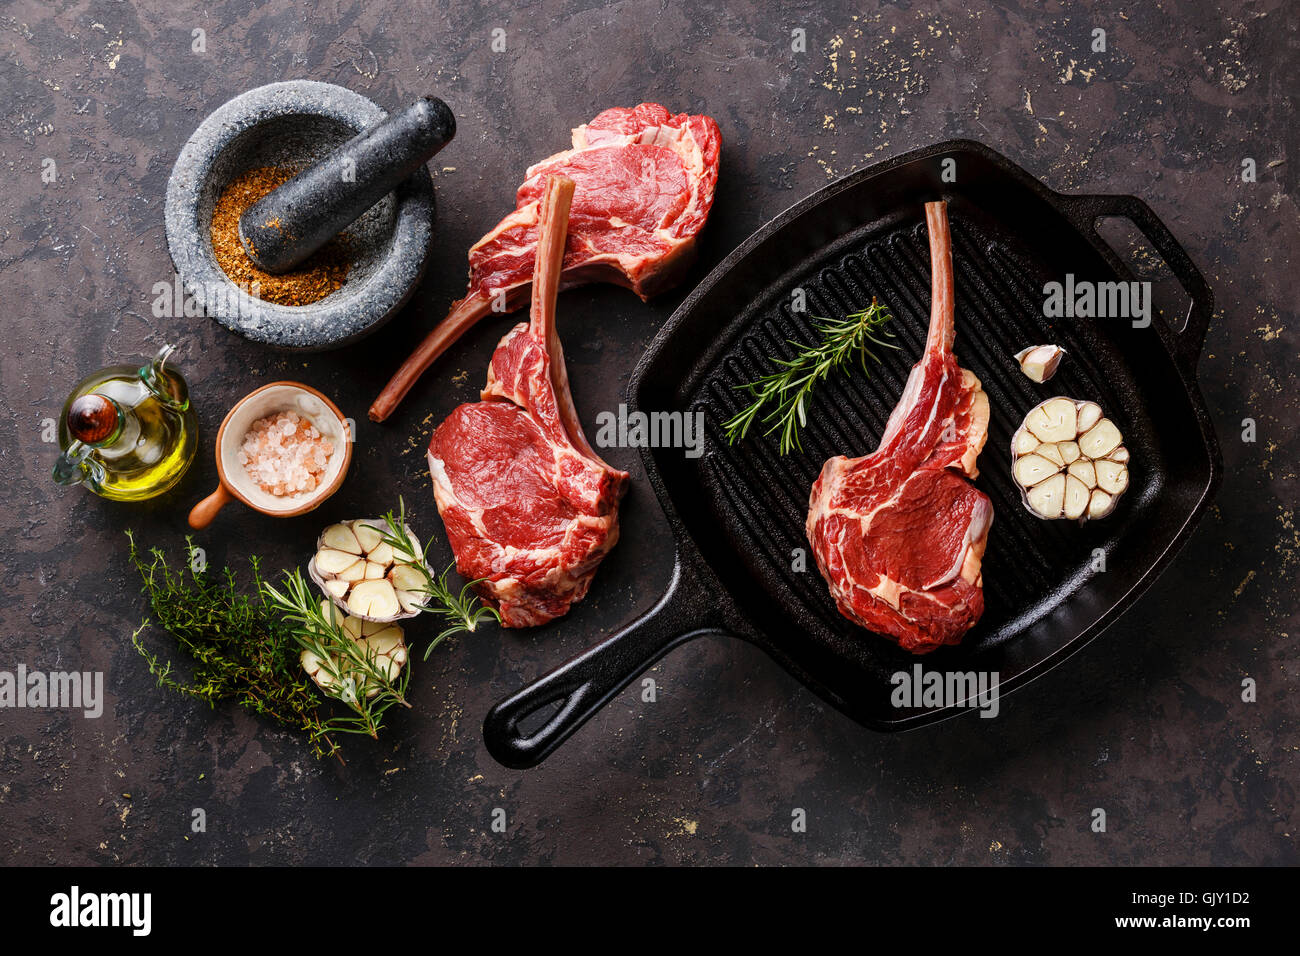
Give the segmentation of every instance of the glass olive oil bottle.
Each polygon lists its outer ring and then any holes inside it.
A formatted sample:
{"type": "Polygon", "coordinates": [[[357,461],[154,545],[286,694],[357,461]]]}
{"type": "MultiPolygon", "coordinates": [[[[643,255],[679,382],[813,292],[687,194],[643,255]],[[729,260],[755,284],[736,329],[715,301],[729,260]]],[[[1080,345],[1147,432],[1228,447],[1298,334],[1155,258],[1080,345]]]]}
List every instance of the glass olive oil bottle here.
{"type": "Polygon", "coordinates": [[[82,484],[101,497],[117,500],[143,500],[160,494],[175,486],[192,462],[197,447],[197,421],[189,402],[188,387],[182,375],[164,366],[175,347],[167,345],[148,364],[138,368],[128,365],[107,367],[79,382],[65,402],[59,424],[60,455],[53,469],[54,481],[64,485],[82,484]]]}

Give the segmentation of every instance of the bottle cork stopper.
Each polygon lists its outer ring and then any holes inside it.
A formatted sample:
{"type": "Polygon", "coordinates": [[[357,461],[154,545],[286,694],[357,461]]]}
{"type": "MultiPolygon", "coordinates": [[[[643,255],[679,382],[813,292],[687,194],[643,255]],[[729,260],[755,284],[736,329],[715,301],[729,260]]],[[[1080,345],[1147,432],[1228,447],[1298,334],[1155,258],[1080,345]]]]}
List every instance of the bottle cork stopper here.
{"type": "Polygon", "coordinates": [[[102,395],[92,393],[76,398],[68,411],[67,426],[72,437],[87,444],[94,444],[104,441],[116,431],[118,424],[118,416],[117,409],[111,401],[102,395]]]}

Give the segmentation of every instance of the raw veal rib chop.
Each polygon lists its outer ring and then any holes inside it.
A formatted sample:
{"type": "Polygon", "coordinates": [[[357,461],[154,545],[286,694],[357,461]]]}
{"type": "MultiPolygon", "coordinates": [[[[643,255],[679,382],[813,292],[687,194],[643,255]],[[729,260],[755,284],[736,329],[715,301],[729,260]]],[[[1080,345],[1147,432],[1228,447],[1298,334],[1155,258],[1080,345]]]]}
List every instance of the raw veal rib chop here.
{"type": "Polygon", "coordinates": [[[537,245],[540,202],[546,177],[563,174],[577,183],[570,219],[562,289],[594,280],[626,286],[645,300],[676,283],[692,260],[696,238],[712,207],[722,140],[716,123],[706,115],[672,115],[661,105],[646,103],[632,109],[612,108],[572,131],[573,148],[554,155],[529,168],[516,196],[516,209],[470,249],[470,285],[466,296],[454,304],[446,319],[424,339],[370,407],[370,419],[383,422],[436,358],[472,325],[491,312],[511,312],[527,301],[537,245]]]}
{"type": "Polygon", "coordinates": [[[932,274],[932,313],[924,354],[909,375],[902,398],[892,412],[876,452],[861,458],[835,457],[827,461],[812,489],[806,530],[819,567],[842,614],[866,628],[895,639],[902,648],[919,654],[958,642],[983,613],[981,564],[993,515],[991,500],[968,481],[977,476],[976,459],[987,437],[989,402],[975,374],[959,367],[952,350],[955,334],[952,253],[945,203],[926,204],[932,274]]]}
{"type": "Polygon", "coordinates": [[[461,405],[434,431],[427,454],[436,498],[461,575],[481,580],[475,587],[483,599],[499,610],[504,626],[521,627],[541,624],[563,615],[586,594],[598,565],[618,540],[618,506],[630,476],[607,465],[587,443],[573,404],[554,318],[574,181],[559,176],[547,178],[542,193],[539,248],[532,283],[531,322],[514,327],[500,342],[492,358],[482,402],[461,405]]]}

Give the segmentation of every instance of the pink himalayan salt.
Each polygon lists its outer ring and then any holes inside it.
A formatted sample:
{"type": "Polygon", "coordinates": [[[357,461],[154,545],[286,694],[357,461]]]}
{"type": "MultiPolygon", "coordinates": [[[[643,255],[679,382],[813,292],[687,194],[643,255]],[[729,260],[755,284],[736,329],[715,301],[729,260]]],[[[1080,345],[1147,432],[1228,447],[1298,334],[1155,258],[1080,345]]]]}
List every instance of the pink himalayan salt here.
{"type": "Polygon", "coordinates": [[[315,490],[334,450],[333,444],[324,438],[309,420],[292,411],[282,411],[255,421],[245,436],[237,457],[249,476],[263,491],[276,496],[286,496],[315,490]]]}

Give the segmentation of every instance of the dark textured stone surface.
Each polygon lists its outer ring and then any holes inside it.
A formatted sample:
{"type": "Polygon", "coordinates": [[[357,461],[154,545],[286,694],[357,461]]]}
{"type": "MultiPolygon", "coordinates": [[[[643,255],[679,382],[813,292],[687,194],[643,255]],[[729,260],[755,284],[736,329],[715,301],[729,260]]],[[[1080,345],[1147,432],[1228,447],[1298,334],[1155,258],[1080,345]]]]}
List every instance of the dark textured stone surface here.
{"type": "MultiPolygon", "coordinates": [[[[2,357],[5,494],[0,545],[6,600],[0,615],[0,668],[103,669],[110,699],[99,721],[56,711],[0,711],[0,858],[6,862],[313,863],[1296,863],[1297,750],[1296,309],[1300,283],[1287,261],[1297,244],[1295,18],[1283,0],[1243,4],[1226,16],[1209,3],[1086,9],[1084,4],[789,4],[781,15],[751,0],[709,4],[541,2],[522,9],[341,0],[337,4],[19,1],[1,7],[0,290],[9,338],[2,357]],[[211,439],[227,407],[260,382],[294,377],[324,390],[361,424],[350,480],[319,513],[275,523],[232,505],[199,539],[213,561],[241,564],[252,546],[276,566],[303,563],[323,521],[371,513],[405,495],[420,533],[441,535],[421,453],[434,422],[478,389],[491,348],[510,320],[484,324],[449,353],[385,427],[368,423],[364,410],[395,364],[463,289],[466,248],[507,210],[523,167],[566,145],[568,129],[606,107],[644,100],[716,116],[724,132],[723,175],[695,279],[762,222],[834,177],[918,145],[961,135],[986,141],[1060,190],[1130,192],[1150,201],[1205,272],[1219,300],[1200,373],[1224,446],[1227,476],[1217,504],[1181,557],[1130,614],[1078,657],[1005,702],[999,720],[960,719],[899,737],[876,736],[826,708],[754,649],[723,639],[694,641],[659,664],[657,704],[627,691],[537,771],[505,772],[484,753],[478,726],[491,702],[647,607],[664,584],[670,548],[634,450],[609,454],[635,477],[621,541],[590,596],[566,621],[533,633],[488,633],[444,647],[415,671],[413,712],[395,718],[381,744],[350,743],[347,768],[313,762],[299,741],[228,707],[212,712],[156,689],[127,640],[142,612],[121,529],[175,551],[183,545],[185,510],[214,484],[211,439]],[[427,278],[405,313],[363,345],[307,359],[270,353],[201,318],[154,318],[152,284],[170,280],[161,205],[174,156],[215,105],[262,82],[308,77],[348,85],[390,110],[431,92],[453,105],[461,131],[434,164],[441,220],[427,278]],[[152,504],[124,507],[52,485],[40,420],[55,416],[70,384],[98,366],[153,352],[164,341],[178,341],[205,433],[198,461],[179,489],[152,504]],[[190,834],[191,809],[206,809],[208,833],[190,834]],[[1090,832],[1092,808],[1108,810],[1108,833],[1090,832]],[[1242,678],[1258,681],[1258,704],[1240,701],[1242,678]],[[1108,53],[1089,52],[1092,29],[1107,30],[1108,53]],[[791,833],[792,809],[807,810],[808,832],[791,833]],[[1257,162],[1258,183],[1240,182],[1245,157],[1257,162]],[[41,184],[43,158],[57,162],[58,181],[41,184]],[[792,29],[806,30],[807,52],[791,52],[792,29]],[[1240,441],[1245,417],[1257,422],[1258,442],[1240,441]],[[489,828],[496,807],[507,811],[507,833],[489,828]],[[206,53],[190,52],[197,28],[206,31],[206,53]],[[505,30],[506,51],[492,52],[493,29],[505,30]]],[[[601,287],[565,293],[561,303],[569,369],[585,420],[617,404],[635,358],[685,289],[645,307],[623,290],[601,287]]]]}

